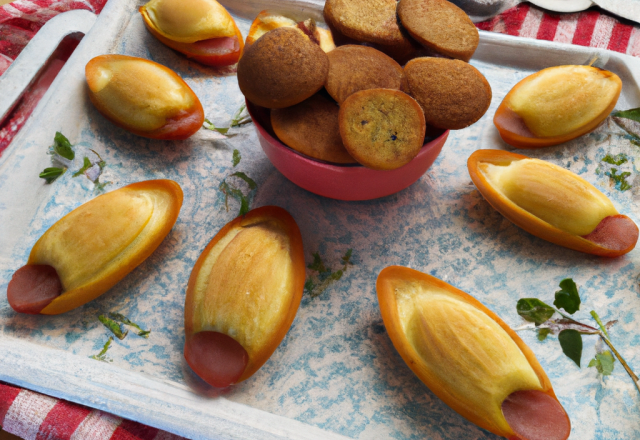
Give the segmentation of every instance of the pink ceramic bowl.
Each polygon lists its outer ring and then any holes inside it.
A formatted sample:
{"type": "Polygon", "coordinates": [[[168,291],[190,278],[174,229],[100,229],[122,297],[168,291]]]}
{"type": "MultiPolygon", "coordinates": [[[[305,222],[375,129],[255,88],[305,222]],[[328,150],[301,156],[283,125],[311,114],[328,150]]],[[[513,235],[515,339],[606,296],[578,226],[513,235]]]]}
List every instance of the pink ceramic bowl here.
{"type": "Polygon", "coordinates": [[[280,142],[274,133],[271,127],[269,110],[251,103],[247,100],[247,108],[254,122],[260,143],[265,153],[274,166],[287,178],[295,184],[309,191],[322,196],[346,201],[369,200],[393,194],[409,186],[419,179],[433,163],[439,154],[449,134],[447,129],[432,140],[426,143],[416,157],[408,164],[398,169],[386,171],[370,169],[360,165],[342,165],[329,163],[314,159],[299,153],[280,142]]]}

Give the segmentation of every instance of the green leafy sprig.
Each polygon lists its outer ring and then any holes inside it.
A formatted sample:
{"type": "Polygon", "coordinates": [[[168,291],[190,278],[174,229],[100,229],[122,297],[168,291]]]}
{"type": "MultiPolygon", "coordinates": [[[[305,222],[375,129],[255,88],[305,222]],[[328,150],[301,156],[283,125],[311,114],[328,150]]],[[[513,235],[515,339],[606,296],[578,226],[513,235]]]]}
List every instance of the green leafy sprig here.
{"type": "Polygon", "coordinates": [[[103,325],[115,335],[118,339],[123,340],[128,334],[128,330],[123,332],[121,325],[117,322],[104,315],[99,315],[98,319],[103,325]]]}
{"type": "Polygon", "coordinates": [[[216,127],[210,120],[206,119],[204,121],[203,128],[213,131],[217,132],[228,137],[234,135],[228,133],[230,129],[235,127],[239,127],[253,121],[246,111],[246,104],[243,104],[235,113],[230,122],[228,127],[216,127]]]}
{"type": "Polygon", "coordinates": [[[637,122],[640,122],[640,108],[633,108],[635,109],[631,109],[622,111],[618,111],[614,112],[611,116],[615,117],[628,119],[633,120],[637,122]]]}
{"type": "Polygon", "coordinates": [[[590,362],[588,367],[595,367],[601,376],[609,376],[613,371],[616,358],[625,369],[640,393],[640,386],[639,379],[610,341],[607,329],[618,321],[611,321],[603,324],[597,313],[593,309],[590,313],[597,324],[598,328],[579,322],[570,316],[579,310],[581,302],[577,286],[573,280],[569,278],[560,282],[561,290],[556,291],[554,303],[555,308],[536,298],[523,298],[518,301],[516,308],[519,315],[527,321],[535,324],[539,340],[543,340],[550,334],[558,334],[558,339],[564,354],[576,363],[579,368],[583,348],[582,335],[598,335],[605,344],[609,347],[610,351],[596,352],[595,356],[590,362]],[[561,318],[553,318],[557,313],[561,318]]]}
{"type": "Polygon", "coordinates": [[[112,362],[112,359],[108,359],[106,356],[107,351],[109,350],[110,346],[113,341],[113,337],[111,336],[110,336],[100,352],[96,355],[88,356],[92,359],[93,359],[105,362],[112,362]]]}
{"type": "Polygon", "coordinates": [[[110,312],[109,315],[110,318],[123,324],[133,327],[138,330],[137,335],[146,338],[148,338],[151,331],[149,330],[144,330],[137,324],[128,319],[127,317],[119,313],[110,312]]]}
{"type": "Polygon", "coordinates": [[[249,193],[245,195],[244,192],[234,185],[228,183],[226,179],[221,182],[219,186],[220,191],[222,191],[225,197],[225,206],[227,211],[229,211],[228,197],[231,197],[239,201],[241,206],[238,215],[239,216],[245,215],[250,209],[250,203],[251,193],[257,189],[257,185],[255,181],[248,176],[243,172],[236,172],[228,176],[237,178],[245,182],[249,189],[249,193]]]}
{"type": "Polygon", "coordinates": [[[317,278],[310,277],[305,281],[304,290],[309,294],[311,298],[315,298],[321,294],[330,286],[332,282],[340,280],[350,265],[354,264],[351,262],[352,252],[351,248],[346,251],[345,255],[341,257],[342,268],[335,271],[325,265],[318,252],[312,254],[314,260],[307,267],[312,270],[318,272],[317,278]]]}

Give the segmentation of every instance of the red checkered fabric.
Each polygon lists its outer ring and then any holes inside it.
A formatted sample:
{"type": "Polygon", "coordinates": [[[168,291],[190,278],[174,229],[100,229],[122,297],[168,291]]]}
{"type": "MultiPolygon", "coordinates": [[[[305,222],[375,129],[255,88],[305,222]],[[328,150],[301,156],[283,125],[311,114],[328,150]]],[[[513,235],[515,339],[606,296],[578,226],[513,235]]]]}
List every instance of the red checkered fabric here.
{"type": "MultiPolygon", "coordinates": [[[[173,440],[181,437],[102,412],[15,387],[0,383],[0,425],[6,431],[28,440],[65,440],[69,439],[110,440],[173,440]]],[[[614,17],[596,9],[570,14],[550,14],[539,8],[524,4],[513,8],[490,20],[476,24],[479,29],[518,36],[607,49],[640,57],[640,26],[614,17]]],[[[87,9],[99,14],[107,0],[19,0],[0,8],[0,76],[42,25],[58,13],[74,9],[87,9]]],[[[23,125],[57,72],[61,66],[53,66],[54,73],[42,78],[7,119],[0,123],[0,154],[23,125]]]]}

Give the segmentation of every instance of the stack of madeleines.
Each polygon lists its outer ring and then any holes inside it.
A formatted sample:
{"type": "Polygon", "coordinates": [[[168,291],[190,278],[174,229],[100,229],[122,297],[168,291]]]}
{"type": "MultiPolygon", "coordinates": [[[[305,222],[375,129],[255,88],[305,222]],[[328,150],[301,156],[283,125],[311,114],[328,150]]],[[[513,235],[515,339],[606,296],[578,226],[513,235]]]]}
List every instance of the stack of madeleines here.
{"type": "Polygon", "coordinates": [[[378,170],[396,169],[410,162],[419,152],[425,142],[425,134],[466,127],[476,122],[488,109],[491,99],[491,88],[482,74],[468,63],[478,44],[478,32],[468,16],[455,5],[444,0],[326,0],[324,16],[337,47],[319,39],[314,23],[298,22],[263,11],[252,25],[246,50],[238,65],[237,73],[240,90],[252,104],[271,109],[271,122],[274,132],[285,145],[311,158],[338,164],[359,164],[378,170]]]}

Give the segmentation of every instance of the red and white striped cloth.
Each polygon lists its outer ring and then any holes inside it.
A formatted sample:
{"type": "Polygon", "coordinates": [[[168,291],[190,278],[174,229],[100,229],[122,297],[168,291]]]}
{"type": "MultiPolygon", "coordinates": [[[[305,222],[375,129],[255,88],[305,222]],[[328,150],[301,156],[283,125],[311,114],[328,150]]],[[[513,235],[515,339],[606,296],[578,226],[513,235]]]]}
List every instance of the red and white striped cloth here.
{"type": "Polygon", "coordinates": [[[606,49],[634,56],[640,56],[640,26],[636,23],[620,19],[608,14],[604,13],[599,9],[590,9],[583,12],[568,14],[548,13],[539,8],[525,4],[521,4],[490,20],[476,24],[479,29],[502,33],[510,35],[606,49]]]}
{"type": "MultiPolygon", "coordinates": [[[[0,425],[6,431],[28,440],[66,440],[70,439],[109,440],[177,440],[181,437],[100,411],[0,383],[0,425]]],[[[616,18],[598,9],[592,9],[579,13],[567,14],[547,13],[537,7],[521,4],[488,21],[476,24],[480,29],[525,37],[608,49],[634,56],[640,56],[640,25],[616,18]]],[[[107,0],[19,0],[0,8],[0,76],[42,25],[58,13],[74,9],[87,9],[99,14],[107,0]]],[[[0,153],[22,126],[37,103],[37,99],[26,96],[19,107],[4,122],[0,121],[0,153]]],[[[37,87],[32,95],[45,93],[37,87]]]]}
{"type": "Polygon", "coordinates": [[[96,440],[182,440],[182,437],[144,425],[117,417],[113,415],[37,393],[0,383],[0,425],[6,431],[26,440],[83,440],[87,439],[96,440]]]}

